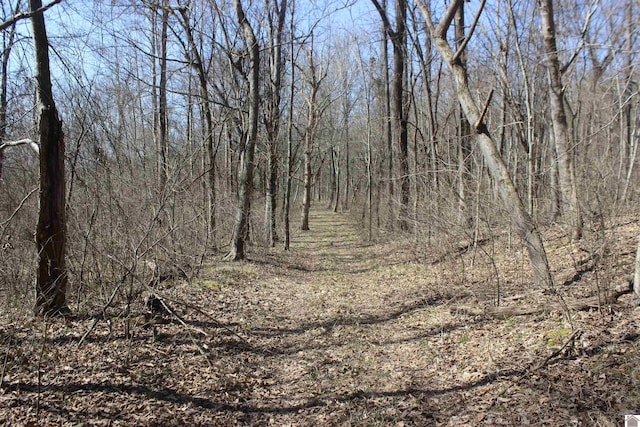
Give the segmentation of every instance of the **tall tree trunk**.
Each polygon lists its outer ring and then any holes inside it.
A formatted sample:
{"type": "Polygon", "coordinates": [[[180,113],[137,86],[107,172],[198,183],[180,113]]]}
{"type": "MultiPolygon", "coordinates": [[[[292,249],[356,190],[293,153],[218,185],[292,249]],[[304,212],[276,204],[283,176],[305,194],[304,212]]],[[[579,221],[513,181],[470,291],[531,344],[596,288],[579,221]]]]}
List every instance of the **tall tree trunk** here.
{"type": "Polygon", "coordinates": [[[164,0],[162,6],[162,14],[160,48],[160,78],[158,92],[159,99],[158,110],[158,126],[156,130],[158,134],[157,140],[159,145],[158,148],[158,168],[160,187],[160,191],[164,191],[168,178],[168,143],[167,136],[168,130],[167,107],[167,42],[168,22],[170,10],[168,4],[168,0],[164,0]]]}
{"type": "Polygon", "coordinates": [[[395,31],[392,27],[385,8],[386,4],[381,5],[377,0],[371,0],[381,17],[386,32],[389,36],[393,46],[393,72],[391,86],[393,132],[393,136],[397,149],[401,188],[400,189],[400,203],[398,217],[398,223],[401,230],[405,231],[409,229],[408,221],[410,188],[408,153],[408,141],[406,95],[404,91],[406,78],[405,69],[407,52],[406,39],[406,22],[407,0],[396,0],[395,21],[395,31]]]}
{"type": "Polygon", "coordinates": [[[350,161],[349,126],[348,109],[345,113],[344,123],[345,135],[344,143],[345,141],[345,175],[344,196],[342,208],[345,211],[349,210],[350,184],[351,177],[350,172],[350,161]]]}
{"type": "Polygon", "coordinates": [[[571,145],[571,138],[565,109],[564,90],[562,82],[561,68],[556,45],[556,31],[553,8],[553,0],[540,0],[540,8],[542,23],[542,32],[544,43],[546,64],[549,78],[549,94],[553,127],[557,156],[559,183],[561,198],[561,215],[569,220],[572,229],[571,233],[574,240],[581,239],[583,223],[577,195],[577,187],[575,177],[574,163],[571,145]]]}
{"type": "Polygon", "coordinates": [[[282,38],[285,21],[287,5],[287,0],[276,1],[272,6],[270,0],[266,0],[265,5],[269,15],[269,31],[270,35],[269,60],[270,81],[267,89],[265,119],[265,125],[267,132],[267,144],[268,148],[265,211],[265,238],[270,247],[274,247],[277,239],[276,226],[276,211],[278,164],[278,143],[281,120],[281,113],[280,108],[283,67],[282,52],[282,38]],[[272,17],[271,10],[275,5],[276,23],[272,17]]]}
{"type": "Polygon", "coordinates": [[[65,170],[64,157],[65,149],[62,125],[53,99],[47,36],[43,12],[35,12],[43,6],[41,0],[30,0],[30,6],[35,56],[35,64],[39,118],[40,170],[39,215],[36,237],[36,244],[39,260],[36,287],[36,314],[45,316],[70,314],[66,302],[67,274],[65,264],[66,234],[65,213],[65,170]]]}
{"type": "Polygon", "coordinates": [[[409,221],[408,223],[410,188],[408,151],[408,126],[406,106],[406,95],[404,90],[405,82],[405,69],[407,52],[406,39],[406,20],[407,4],[406,0],[396,0],[396,29],[391,38],[394,48],[394,63],[392,87],[394,134],[398,148],[398,160],[400,168],[400,176],[401,187],[398,219],[400,230],[409,231],[409,221]]]}
{"type": "Polygon", "coordinates": [[[290,206],[293,166],[293,107],[295,92],[295,68],[293,65],[295,60],[294,49],[294,22],[295,0],[292,0],[291,7],[290,36],[290,42],[289,47],[290,51],[291,73],[291,82],[289,94],[289,119],[287,129],[287,147],[286,170],[286,175],[284,201],[283,205],[284,215],[283,219],[284,225],[284,250],[290,250],[290,206]]]}
{"type": "MultiPolygon", "coordinates": [[[[388,22],[383,21],[383,35],[382,39],[383,57],[382,62],[384,82],[384,105],[385,109],[384,124],[384,139],[386,143],[387,158],[386,173],[388,196],[388,224],[393,225],[395,216],[394,201],[395,196],[393,167],[394,163],[394,154],[391,112],[391,99],[389,65],[389,56],[388,41],[389,35],[387,29],[388,22]]],[[[382,8],[385,18],[387,15],[387,0],[382,0],[382,8]]]]}
{"type": "MultiPolygon", "coordinates": [[[[458,131],[458,213],[460,224],[471,226],[471,217],[469,207],[467,201],[467,191],[471,169],[471,148],[470,144],[471,132],[471,127],[461,106],[458,117],[459,124],[458,131]]],[[[458,9],[454,20],[455,38],[455,48],[460,50],[465,38],[464,2],[463,1],[458,9]]],[[[467,65],[466,52],[463,48],[459,57],[460,64],[466,68],[467,65]]]]}
{"type": "Polygon", "coordinates": [[[258,86],[259,80],[259,46],[252,27],[246,17],[242,7],[241,0],[234,0],[238,21],[244,33],[245,40],[249,50],[250,66],[249,77],[249,101],[248,126],[244,148],[241,155],[241,172],[239,186],[239,197],[233,234],[231,251],[226,258],[235,261],[245,259],[245,248],[248,231],[248,224],[250,205],[253,187],[253,179],[255,144],[257,138],[259,98],[258,86]]]}
{"type": "Polygon", "coordinates": [[[633,64],[634,55],[633,42],[634,25],[633,12],[633,0],[628,0],[625,12],[626,24],[626,40],[625,44],[626,56],[624,70],[625,68],[624,97],[624,104],[622,114],[624,130],[623,132],[624,136],[620,142],[620,172],[618,178],[621,183],[623,180],[622,172],[625,167],[627,168],[627,178],[624,182],[622,193],[620,197],[621,202],[626,202],[629,185],[634,163],[636,157],[631,155],[633,151],[634,122],[632,112],[633,107],[630,100],[633,96],[634,79],[633,64]],[[625,164],[625,159],[629,159],[625,164]]]}
{"type": "MultiPolygon", "coordinates": [[[[330,166],[331,170],[330,177],[330,192],[328,209],[332,209],[333,201],[336,196],[336,181],[337,177],[336,162],[336,155],[334,147],[330,147],[329,152],[330,150],[330,166]]],[[[336,210],[333,212],[337,212],[337,208],[336,210]]],[[[338,198],[339,200],[339,195],[338,198]]]]}
{"type": "Polygon", "coordinates": [[[312,180],[311,161],[313,138],[313,127],[314,125],[312,117],[313,112],[309,111],[309,120],[304,140],[304,156],[303,160],[304,164],[303,187],[303,202],[301,220],[301,230],[305,231],[309,230],[309,214],[311,202],[311,188],[312,180]]]}
{"type": "MultiPolygon", "coordinates": [[[[315,61],[313,34],[311,36],[311,47],[308,55],[309,61],[310,81],[308,82],[311,92],[306,101],[308,107],[307,126],[304,138],[304,163],[303,202],[301,218],[301,230],[305,231],[309,229],[309,213],[311,204],[312,192],[312,181],[313,177],[312,170],[312,153],[318,118],[318,113],[317,96],[324,76],[319,75],[318,68],[315,61]]],[[[319,172],[322,165],[322,161],[318,170],[319,172]]]]}
{"type": "MultiPolygon", "coordinates": [[[[509,212],[518,232],[528,251],[532,267],[534,281],[539,285],[549,288],[554,285],[542,239],[531,218],[528,214],[509,175],[509,172],[484,122],[483,114],[473,98],[468,82],[467,70],[460,62],[457,57],[460,50],[454,52],[446,39],[446,34],[456,13],[457,9],[464,0],[453,0],[449,6],[441,22],[435,28],[431,18],[431,12],[421,1],[417,3],[424,15],[436,48],[453,73],[456,84],[458,99],[468,121],[473,124],[476,140],[498,189],[501,199],[509,212]]],[[[469,33],[469,38],[472,33],[473,27],[469,33]]]]}

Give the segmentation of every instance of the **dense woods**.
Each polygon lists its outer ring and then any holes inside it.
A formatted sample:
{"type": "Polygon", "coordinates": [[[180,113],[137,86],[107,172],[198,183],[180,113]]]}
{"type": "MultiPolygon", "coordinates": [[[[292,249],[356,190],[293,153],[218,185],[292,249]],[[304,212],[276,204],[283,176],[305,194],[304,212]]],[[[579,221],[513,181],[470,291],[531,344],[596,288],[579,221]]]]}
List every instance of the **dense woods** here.
{"type": "MultiPolygon", "coordinates": [[[[418,252],[452,258],[478,251],[471,264],[455,268],[483,268],[490,272],[494,307],[501,304],[501,282],[511,283],[511,276],[497,266],[494,240],[498,238],[519,268],[523,288],[542,289],[549,298],[537,304],[556,307],[571,321],[547,237],[573,246],[572,276],[585,274],[578,254],[589,253],[592,271],[615,262],[606,230],[628,216],[637,221],[639,196],[640,97],[638,87],[640,5],[636,0],[498,1],[367,0],[295,1],[189,0],[41,1],[2,0],[0,87],[0,311],[0,321],[16,320],[28,313],[43,316],[114,314],[130,319],[142,298],[175,281],[193,283],[211,262],[247,262],[266,256],[284,259],[297,251],[291,233],[314,234],[313,209],[327,209],[359,224],[363,245],[404,241],[418,252]]],[[[617,284],[628,281],[628,276],[610,279],[617,284]]],[[[125,335],[134,327],[126,320],[125,335]]]]}

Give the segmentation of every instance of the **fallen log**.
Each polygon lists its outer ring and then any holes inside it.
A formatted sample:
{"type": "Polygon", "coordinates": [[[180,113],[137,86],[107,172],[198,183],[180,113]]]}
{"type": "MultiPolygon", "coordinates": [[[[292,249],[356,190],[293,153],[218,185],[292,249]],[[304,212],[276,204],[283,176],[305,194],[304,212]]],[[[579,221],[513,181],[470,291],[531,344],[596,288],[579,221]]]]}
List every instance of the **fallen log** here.
{"type": "MultiPolygon", "coordinates": [[[[549,313],[563,310],[563,305],[560,303],[551,302],[542,304],[511,306],[491,306],[469,305],[455,306],[451,307],[451,313],[461,313],[471,315],[483,315],[495,318],[504,319],[516,316],[546,313],[549,313]]],[[[581,311],[600,307],[605,304],[614,303],[620,296],[633,292],[633,282],[629,281],[621,285],[617,286],[602,293],[591,297],[580,299],[566,300],[566,306],[569,310],[576,311],[581,311]]]]}

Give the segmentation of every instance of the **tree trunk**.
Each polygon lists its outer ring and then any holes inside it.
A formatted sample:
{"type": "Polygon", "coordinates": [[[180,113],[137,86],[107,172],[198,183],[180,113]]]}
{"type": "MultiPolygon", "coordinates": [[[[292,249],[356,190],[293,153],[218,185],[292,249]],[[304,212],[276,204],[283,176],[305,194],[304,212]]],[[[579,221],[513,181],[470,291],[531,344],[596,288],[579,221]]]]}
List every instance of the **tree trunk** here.
{"type": "MultiPolygon", "coordinates": [[[[458,150],[458,213],[460,224],[467,226],[471,226],[471,217],[469,207],[467,201],[467,189],[469,185],[469,178],[471,170],[471,148],[470,144],[471,132],[471,127],[461,106],[459,112],[458,141],[459,145],[458,150]]],[[[455,45],[456,49],[460,49],[465,38],[464,2],[463,1],[457,11],[454,22],[455,36],[455,45]]],[[[463,48],[459,59],[462,67],[467,68],[467,61],[465,51],[463,48]]]]}
{"type": "Polygon", "coordinates": [[[286,14],[287,0],[276,1],[272,6],[270,0],[266,0],[265,6],[269,12],[269,28],[271,45],[269,49],[270,55],[269,61],[270,81],[267,89],[265,119],[265,125],[267,132],[267,168],[265,214],[265,239],[270,247],[274,247],[277,239],[276,226],[276,211],[278,164],[277,150],[281,118],[280,108],[282,79],[282,38],[286,14]],[[275,6],[275,23],[270,11],[275,6]]]}
{"type": "Polygon", "coordinates": [[[235,261],[245,259],[245,248],[248,231],[248,224],[250,205],[253,187],[253,179],[255,144],[257,138],[259,97],[258,85],[259,81],[259,46],[252,27],[246,17],[242,8],[241,0],[234,0],[234,3],[239,24],[243,30],[245,39],[249,50],[250,65],[249,80],[249,103],[248,126],[244,148],[241,155],[241,172],[239,186],[239,197],[232,240],[232,248],[226,259],[235,261]]]}
{"type": "Polygon", "coordinates": [[[441,22],[436,29],[431,20],[431,12],[420,2],[418,4],[424,15],[434,41],[435,47],[452,71],[456,84],[458,99],[467,119],[472,125],[475,131],[476,140],[498,189],[501,198],[508,211],[515,226],[528,251],[532,267],[534,282],[546,288],[550,288],[554,285],[542,239],[531,218],[528,214],[509,175],[509,172],[485,124],[483,115],[472,96],[468,83],[467,70],[457,58],[457,53],[452,50],[446,39],[446,34],[457,9],[464,0],[453,0],[441,22]]]}
{"type": "Polygon", "coordinates": [[[337,173],[336,169],[335,150],[332,146],[329,150],[330,152],[330,166],[331,170],[330,179],[330,189],[329,204],[326,208],[331,210],[334,198],[336,195],[336,179],[337,173]]]}
{"type": "Polygon", "coordinates": [[[309,214],[311,202],[311,189],[312,179],[311,164],[312,144],[313,140],[312,131],[308,127],[304,141],[304,167],[303,190],[303,201],[301,221],[301,230],[305,231],[309,231],[309,214]]]}
{"type": "Polygon", "coordinates": [[[308,55],[309,61],[310,81],[308,82],[310,86],[311,92],[307,100],[308,109],[307,126],[304,139],[304,163],[303,202],[301,218],[301,230],[305,231],[309,230],[309,216],[312,194],[312,179],[313,177],[311,164],[312,160],[312,152],[318,118],[317,96],[320,88],[320,85],[324,77],[319,75],[314,57],[313,34],[311,35],[311,47],[308,55]]]}
{"type": "Polygon", "coordinates": [[[197,47],[193,34],[188,13],[188,8],[182,7],[179,11],[187,37],[190,50],[187,54],[187,58],[196,70],[200,87],[201,101],[200,103],[204,114],[205,130],[206,134],[205,139],[207,158],[208,206],[208,211],[207,232],[215,250],[216,244],[216,176],[216,166],[217,148],[214,142],[214,126],[211,107],[207,77],[202,57],[197,47]]]}
{"type": "Polygon", "coordinates": [[[410,229],[408,220],[410,188],[408,153],[408,124],[405,107],[406,97],[404,92],[406,55],[406,13],[407,5],[406,0],[396,0],[396,29],[391,36],[394,49],[393,53],[394,61],[394,66],[392,80],[392,92],[394,135],[398,149],[398,160],[401,176],[400,203],[398,217],[398,223],[401,230],[406,231],[410,229]]]}
{"type": "Polygon", "coordinates": [[[158,125],[156,131],[158,134],[158,168],[160,187],[160,191],[164,191],[168,178],[168,140],[167,136],[168,130],[167,108],[167,43],[168,21],[170,11],[167,0],[163,0],[162,9],[161,37],[160,50],[160,79],[159,84],[158,125]]]}
{"type": "Polygon", "coordinates": [[[553,0],[541,0],[540,5],[546,64],[549,77],[549,94],[553,127],[557,156],[559,183],[561,198],[561,215],[570,220],[572,237],[575,241],[581,238],[583,223],[578,200],[573,157],[571,146],[571,139],[565,109],[564,91],[561,74],[561,69],[556,46],[556,31],[553,10],[553,0]]]}
{"type": "Polygon", "coordinates": [[[344,199],[342,207],[343,211],[349,211],[350,184],[351,179],[350,166],[350,157],[349,130],[348,111],[345,115],[344,125],[345,127],[345,172],[344,199]]]}
{"type": "MultiPolygon", "coordinates": [[[[383,35],[382,40],[383,46],[383,57],[382,62],[384,82],[384,105],[385,109],[384,124],[384,139],[386,143],[387,156],[386,173],[388,196],[388,223],[392,225],[395,217],[394,200],[395,195],[393,166],[394,162],[393,136],[391,122],[391,98],[390,85],[389,64],[388,41],[387,22],[383,21],[383,35]]],[[[387,4],[386,0],[382,0],[382,9],[386,18],[387,4]]]]}
{"type": "Polygon", "coordinates": [[[290,206],[293,166],[293,115],[295,91],[295,67],[293,66],[295,61],[294,48],[294,35],[295,31],[294,22],[295,0],[292,0],[291,7],[290,34],[290,42],[289,46],[290,50],[291,74],[291,84],[289,94],[289,119],[287,129],[287,148],[286,171],[286,176],[284,200],[283,206],[284,214],[283,223],[284,221],[284,250],[290,250],[290,206]]]}
{"type": "Polygon", "coordinates": [[[33,14],[31,18],[32,25],[35,56],[35,64],[39,114],[40,171],[39,214],[36,237],[36,244],[39,260],[36,287],[36,302],[35,311],[37,315],[46,316],[65,315],[71,313],[66,304],[67,274],[65,264],[66,233],[65,216],[65,171],[64,156],[65,150],[62,126],[53,98],[48,49],[48,42],[43,12],[35,12],[43,6],[41,0],[30,0],[30,9],[33,14]]]}

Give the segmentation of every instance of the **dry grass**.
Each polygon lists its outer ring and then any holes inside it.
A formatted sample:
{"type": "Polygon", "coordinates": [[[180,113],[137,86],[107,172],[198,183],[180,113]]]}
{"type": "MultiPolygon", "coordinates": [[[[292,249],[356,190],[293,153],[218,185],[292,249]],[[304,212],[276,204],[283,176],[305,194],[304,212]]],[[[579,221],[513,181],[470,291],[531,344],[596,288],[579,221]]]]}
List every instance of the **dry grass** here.
{"type": "MultiPolygon", "coordinates": [[[[190,283],[166,284],[160,292],[179,316],[170,323],[145,328],[142,304],[138,303],[130,319],[118,318],[118,306],[106,311],[110,315],[44,323],[37,321],[4,322],[0,327],[0,354],[3,360],[0,393],[0,423],[12,425],[38,424],[91,425],[354,425],[361,426],[412,425],[620,425],[624,413],[640,412],[639,310],[624,298],[614,306],[573,314],[570,325],[561,313],[498,320],[463,314],[451,309],[461,303],[511,304],[554,298],[544,290],[532,288],[525,258],[517,249],[507,250],[506,237],[495,238],[476,250],[455,256],[425,255],[425,250],[409,242],[367,244],[346,217],[323,211],[313,211],[312,231],[295,235],[291,252],[264,250],[245,263],[211,263],[190,283]],[[563,348],[566,339],[578,329],[581,337],[563,348]],[[128,321],[131,337],[123,336],[128,321]]],[[[629,277],[639,220],[627,217],[616,222],[605,232],[584,239],[594,247],[577,248],[559,238],[548,241],[560,295],[571,298],[593,293],[608,283],[629,277]],[[601,255],[594,260],[598,242],[607,244],[601,255]]]]}

